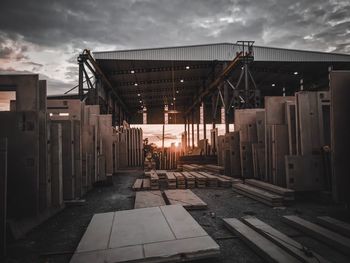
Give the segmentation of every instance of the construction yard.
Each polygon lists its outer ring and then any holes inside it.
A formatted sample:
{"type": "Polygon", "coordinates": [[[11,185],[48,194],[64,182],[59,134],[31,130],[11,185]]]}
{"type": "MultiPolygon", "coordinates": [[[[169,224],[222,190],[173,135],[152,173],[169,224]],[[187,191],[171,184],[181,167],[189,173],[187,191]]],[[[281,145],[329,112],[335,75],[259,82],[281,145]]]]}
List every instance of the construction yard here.
{"type": "Polygon", "coordinates": [[[3,109],[0,113],[0,256],[6,262],[68,262],[73,263],[160,262],[349,262],[350,254],[350,183],[348,157],[350,125],[348,120],[350,88],[350,56],[345,54],[272,48],[254,45],[254,41],[237,41],[237,44],[226,43],[146,49],[92,52],[86,48],[77,57],[79,84],[62,94],[47,95],[48,83],[36,74],[0,74],[0,97],[3,109]],[[141,127],[154,124],[161,128],[146,136],[141,127]],[[175,125],[180,133],[166,133],[167,125],[175,125]],[[150,143],[150,139],[158,139],[158,144],[150,143]]]}
{"type": "MultiPolygon", "coordinates": [[[[220,246],[222,252],[218,258],[197,261],[201,262],[264,262],[255,253],[234,234],[224,227],[222,218],[255,216],[316,252],[331,262],[348,262],[348,258],[334,249],[289,226],[281,221],[281,216],[295,214],[314,222],[316,217],[325,215],[332,216],[348,221],[350,217],[349,213],[343,207],[320,203],[318,197],[305,197],[289,206],[275,209],[235,193],[232,189],[193,189],[193,192],[209,205],[206,210],[190,210],[191,214],[196,220],[220,246]]],[[[25,239],[16,242],[10,245],[8,262],[69,262],[94,213],[134,209],[135,192],[131,188],[133,181],[141,175],[143,170],[131,170],[122,172],[114,177],[114,186],[99,187],[88,193],[85,198],[86,202],[80,206],[78,205],[68,207],[57,215],[47,221],[41,226],[31,231],[25,239]]]]}

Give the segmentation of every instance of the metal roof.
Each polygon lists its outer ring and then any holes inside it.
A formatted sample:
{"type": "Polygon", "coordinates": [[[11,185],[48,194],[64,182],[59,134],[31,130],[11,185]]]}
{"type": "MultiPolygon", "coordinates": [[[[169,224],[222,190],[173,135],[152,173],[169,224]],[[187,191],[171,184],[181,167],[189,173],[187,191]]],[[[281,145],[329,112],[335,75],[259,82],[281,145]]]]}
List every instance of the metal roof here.
{"type": "MultiPolygon", "coordinates": [[[[231,61],[235,56],[237,52],[241,51],[241,46],[237,44],[227,43],[216,43],[218,44],[196,45],[188,46],[168,47],[143,49],[93,52],[94,58],[97,60],[127,60],[174,61],[231,61]]],[[[350,62],[350,55],[346,54],[341,54],[322,52],[299,50],[286,49],[270,47],[254,46],[254,61],[261,61],[288,62],[350,62]]]]}

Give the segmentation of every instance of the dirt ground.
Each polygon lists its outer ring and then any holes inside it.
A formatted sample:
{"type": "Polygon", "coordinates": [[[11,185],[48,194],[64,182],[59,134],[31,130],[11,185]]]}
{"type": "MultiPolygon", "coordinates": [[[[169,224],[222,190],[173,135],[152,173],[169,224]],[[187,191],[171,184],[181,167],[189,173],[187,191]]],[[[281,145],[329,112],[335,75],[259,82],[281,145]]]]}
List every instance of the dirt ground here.
{"type": "MultiPolygon", "coordinates": [[[[316,216],[329,215],[350,222],[350,215],[341,207],[329,204],[323,204],[318,200],[310,199],[299,201],[286,208],[274,209],[236,193],[231,189],[217,189],[193,189],[193,191],[208,204],[208,209],[204,210],[190,211],[191,214],[197,221],[221,247],[221,256],[217,259],[200,260],[196,262],[255,262],[263,262],[261,258],[235,235],[228,231],[223,225],[222,218],[229,217],[241,217],[247,215],[253,215],[293,238],[307,247],[311,248],[325,258],[333,262],[350,262],[350,258],[345,256],[326,245],[308,237],[287,225],[281,221],[281,216],[295,214],[314,222],[316,216]]],[[[139,170],[129,170],[115,176],[113,186],[103,187],[96,187],[85,196],[86,202],[83,206],[75,206],[67,207],[61,212],[30,232],[24,239],[16,241],[8,245],[8,257],[5,262],[11,263],[16,262],[50,262],[65,263],[69,261],[94,213],[133,209],[135,194],[130,188],[134,181],[143,172],[139,170]]]]}

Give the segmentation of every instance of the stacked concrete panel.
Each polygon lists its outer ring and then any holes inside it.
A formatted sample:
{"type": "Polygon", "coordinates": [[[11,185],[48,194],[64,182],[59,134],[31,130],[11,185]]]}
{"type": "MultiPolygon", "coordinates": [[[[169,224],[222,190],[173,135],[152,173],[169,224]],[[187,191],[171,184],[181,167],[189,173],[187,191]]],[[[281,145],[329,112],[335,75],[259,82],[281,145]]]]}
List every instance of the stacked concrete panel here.
{"type": "Polygon", "coordinates": [[[289,152],[288,126],[287,124],[285,111],[287,102],[295,102],[295,96],[276,96],[274,97],[265,97],[265,155],[266,163],[265,161],[266,177],[267,181],[279,186],[284,187],[286,186],[285,177],[286,179],[285,170],[285,163],[284,158],[289,152]]]}
{"type": "Polygon", "coordinates": [[[61,207],[63,204],[63,189],[62,166],[62,129],[61,124],[57,123],[50,123],[49,127],[50,129],[50,134],[49,155],[50,159],[51,189],[52,196],[51,201],[53,207],[61,207]]]}
{"type": "Polygon", "coordinates": [[[225,149],[225,166],[224,164],[225,170],[225,174],[226,176],[237,177],[241,177],[241,167],[240,146],[240,135],[238,131],[234,131],[236,132],[231,132],[226,134],[225,137],[225,144],[226,142],[225,149]],[[229,172],[227,174],[227,167],[229,168],[229,172]]]}
{"type": "Polygon", "coordinates": [[[0,112],[0,122],[7,125],[2,125],[0,132],[0,137],[8,137],[8,218],[23,218],[37,215],[39,211],[39,81],[37,75],[6,76],[2,75],[0,78],[1,91],[16,91],[15,112],[0,112]]]}
{"type": "Polygon", "coordinates": [[[119,162],[120,167],[138,167],[142,166],[144,161],[143,150],[143,136],[142,129],[136,128],[123,127],[118,129],[119,145],[119,151],[120,155],[119,162]]]}
{"type": "Polygon", "coordinates": [[[241,170],[241,176],[244,178],[254,178],[253,162],[252,145],[258,143],[257,114],[259,112],[263,112],[265,109],[242,109],[240,110],[235,110],[235,131],[239,131],[239,139],[241,170]]]}

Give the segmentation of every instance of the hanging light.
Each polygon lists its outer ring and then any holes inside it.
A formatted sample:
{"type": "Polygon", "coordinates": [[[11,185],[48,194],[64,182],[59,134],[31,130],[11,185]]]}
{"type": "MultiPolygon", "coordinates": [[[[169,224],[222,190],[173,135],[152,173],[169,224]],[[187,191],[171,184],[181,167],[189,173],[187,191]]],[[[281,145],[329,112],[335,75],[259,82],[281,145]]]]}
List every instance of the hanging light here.
{"type": "Polygon", "coordinates": [[[136,83],[134,83],[134,86],[138,86],[138,84],[136,83]]]}
{"type": "Polygon", "coordinates": [[[179,81],[182,83],[185,81],[182,79],[179,81]]]}
{"type": "Polygon", "coordinates": [[[186,70],[189,70],[190,68],[190,66],[186,66],[186,70]]]}
{"type": "Polygon", "coordinates": [[[130,73],[133,74],[136,72],[133,70],[131,70],[130,73]]]}
{"type": "Polygon", "coordinates": [[[140,97],[140,95],[142,94],[138,93],[137,96],[140,97]]]}

